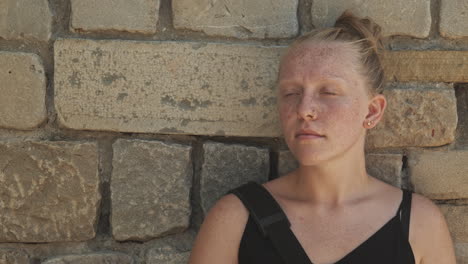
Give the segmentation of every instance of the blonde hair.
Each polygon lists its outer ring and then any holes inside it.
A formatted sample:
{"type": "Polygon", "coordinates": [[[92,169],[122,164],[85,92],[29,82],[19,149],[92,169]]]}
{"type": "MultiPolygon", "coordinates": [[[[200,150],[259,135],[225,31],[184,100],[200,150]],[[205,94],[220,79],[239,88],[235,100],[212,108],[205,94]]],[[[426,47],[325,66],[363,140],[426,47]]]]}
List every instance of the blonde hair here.
{"type": "Polygon", "coordinates": [[[381,94],[383,90],[384,80],[384,73],[382,65],[382,58],[384,51],[381,32],[381,27],[369,18],[359,18],[347,9],[337,20],[334,26],[329,28],[316,29],[301,36],[292,43],[289,48],[294,47],[303,42],[328,41],[349,43],[359,51],[359,60],[361,63],[361,69],[363,76],[367,77],[371,94],[381,94]]]}

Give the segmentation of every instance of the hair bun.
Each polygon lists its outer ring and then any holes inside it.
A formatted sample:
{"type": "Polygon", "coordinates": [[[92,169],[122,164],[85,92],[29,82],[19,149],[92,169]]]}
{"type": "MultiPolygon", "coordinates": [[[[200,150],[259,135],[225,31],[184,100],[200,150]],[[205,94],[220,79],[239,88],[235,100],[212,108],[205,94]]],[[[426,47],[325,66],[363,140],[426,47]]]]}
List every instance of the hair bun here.
{"type": "Polygon", "coordinates": [[[384,49],[382,39],[382,28],[368,17],[362,18],[356,16],[347,8],[342,14],[336,21],[334,27],[342,29],[341,36],[343,38],[345,34],[351,40],[357,40],[362,39],[368,41],[368,48],[372,49],[376,54],[380,55],[384,49]]]}

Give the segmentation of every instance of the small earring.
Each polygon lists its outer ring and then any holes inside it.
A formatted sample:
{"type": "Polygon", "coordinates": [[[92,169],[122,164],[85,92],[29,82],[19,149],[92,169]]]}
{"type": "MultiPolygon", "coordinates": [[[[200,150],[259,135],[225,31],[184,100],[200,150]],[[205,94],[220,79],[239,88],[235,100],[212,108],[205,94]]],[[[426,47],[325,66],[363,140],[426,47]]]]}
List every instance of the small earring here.
{"type": "Polygon", "coordinates": [[[373,123],[372,119],[371,121],[368,121],[367,124],[369,126],[373,123]]]}

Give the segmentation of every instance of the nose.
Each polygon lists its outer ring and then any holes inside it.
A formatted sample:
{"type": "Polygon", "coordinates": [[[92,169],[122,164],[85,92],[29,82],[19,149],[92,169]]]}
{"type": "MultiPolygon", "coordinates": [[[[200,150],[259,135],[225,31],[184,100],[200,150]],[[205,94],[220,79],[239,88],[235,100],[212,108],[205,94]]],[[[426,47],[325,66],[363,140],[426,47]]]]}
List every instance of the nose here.
{"type": "Polygon", "coordinates": [[[297,112],[299,117],[305,120],[314,120],[318,118],[317,113],[318,115],[318,107],[312,96],[302,96],[298,105],[297,106],[297,112]]]}

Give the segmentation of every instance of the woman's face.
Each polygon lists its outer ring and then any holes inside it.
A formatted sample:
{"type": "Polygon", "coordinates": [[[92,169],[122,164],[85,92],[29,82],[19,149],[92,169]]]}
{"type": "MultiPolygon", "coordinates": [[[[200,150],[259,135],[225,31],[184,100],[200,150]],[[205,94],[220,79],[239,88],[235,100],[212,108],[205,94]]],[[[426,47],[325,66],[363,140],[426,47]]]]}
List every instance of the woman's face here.
{"type": "Polygon", "coordinates": [[[282,60],[278,78],[278,107],[284,138],[291,152],[303,166],[312,165],[341,156],[349,150],[364,147],[365,129],[364,124],[368,110],[369,97],[367,91],[365,78],[358,71],[358,53],[354,48],[344,43],[329,42],[327,43],[302,43],[288,51],[282,60]],[[302,129],[315,131],[322,136],[298,136],[302,129]]]}

